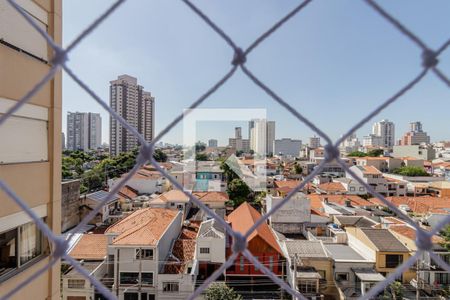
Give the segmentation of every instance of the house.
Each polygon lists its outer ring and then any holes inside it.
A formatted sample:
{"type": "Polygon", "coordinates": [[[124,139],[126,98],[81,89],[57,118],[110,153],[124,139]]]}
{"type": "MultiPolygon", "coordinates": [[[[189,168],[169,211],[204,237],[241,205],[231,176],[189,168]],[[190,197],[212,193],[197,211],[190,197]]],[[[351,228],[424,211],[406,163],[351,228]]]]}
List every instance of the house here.
{"type": "Polygon", "coordinates": [[[352,227],[367,228],[372,228],[379,223],[365,216],[334,216],[334,223],[338,225],[342,228],[352,227]]]}
{"type": "Polygon", "coordinates": [[[157,286],[158,288],[157,299],[165,299],[169,300],[176,299],[186,299],[186,297],[194,292],[196,286],[197,268],[197,263],[195,260],[196,239],[187,239],[179,238],[174,243],[168,258],[162,270],[158,275],[158,281],[157,286]]]}
{"type": "Polygon", "coordinates": [[[287,257],[287,281],[292,288],[298,291],[309,299],[319,299],[326,295],[335,299],[339,299],[339,293],[334,282],[333,273],[333,263],[331,258],[327,252],[322,241],[296,240],[284,240],[282,244],[287,257]]]}
{"type": "Polygon", "coordinates": [[[329,195],[309,194],[308,197],[311,202],[311,210],[319,215],[324,216],[331,217],[337,215],[354,215],[358,214],[363,211],[363,208],[367,208],[372,206],[377,207],[374,204],[356,195],[329,195]]]}
{"type": "MultiPolygon", "coordinates": [[[[374,190],[382,195],[387,196],[401,196],[406,195],[405,183],[397,182],[394,180],[388,182],[388,181],[378,169],[372,166],[362,165],[356,165],[358,166],[353,166],[349,169],[367,184],[371,186],[374,190]]],[[[346,178],[353,178],[347,173],[346,178]]]]}
{"type": "MultiPolygon", "coordinates": [[[[233,265],[226,270],[226,279],[227,283],[241,293],[247,291],[264,291],[269,295],[273,295],[274,298],[280,296],[279,291],[279,287],[276,283],[270,284],[271,280],[240,253],[233,265]]],[[[247,238],[247,248],[252,254],[257,259],[276,275],[281,278],[284,272],[285,266],[284,255],[276,238],[274,233],[267,223],[263,223],[253,231],[247,238]]],[[[228,216],[228,221],[234,231],[244,234],[252,227],[261,216],[259,212],[245,201],[228,216]]],[[[232,254],[230,241],[227,245],[227,258],[232,254]]]]}
{"type": "Polygon", "coordinates": [[[197,241],[195,252],[195,257],[199,265],[199,280],[205,280],[226,261],[226,244],[227,238],[223,226],[213,219],[211,219],[201,223],[196,237],[197,241]]]}
{"type": "MultiPolygon", "coordinates": [[[[375,267],[376,271],[387,277],[390,273],[394,273],[398,267],[410,257],[410,250],[401,242],[387,229],[366,228],[352,227],[347,227],[346,230],[348,237],[349,245],[367,258],[376,262],[375,267]]],[[[415,271],[408,270],[402,274],[399,280],[408,284],[415,275],[415,271]]]]}
{"type": "MultiPolygon", "coordinates": [[[[298,233],[302,232],[304,223],[311,223],[311,210],[310,201],[305,194],[300,192],[295,194],[281,207],[272,214],[269,218],[269,223],[274,230],[283,233],[298,233]]],[[[285,198],[281,197],[276,197],[268,194],[265,199],[267,212],[271,211],[274,206],[278,205],[285,198]]]]}
{"type": "MultiPolygon", "coordinates": [[[[168,190],[170,185],[167,179],[157,170],[150,166],[144,166],[137,171],[127,182],[127,185],[135,190],[140,194],[145,194],[162,193],[168,190]]],[[[124,173],[119,179],[110,179],[108,182],[109,187],[111,189],[121,181],[122,179],[128,175],[128,173],[124,173]]]]}
{"type": "MultiPolygon", "coordinates": [[[[410,211],[418,215],[426,216],[432,214],[439,214],[446,215],[450,213],[448,209],[450,206],[450,197],[446,197],[438,198],[440,197],[421,196],[423,197],[387,197],[386,199],[393,204],[393,205],[406,211],[410,211]]],[[[384,207],[386,206],[382,201],[376,198],[373,198],[369,200],[377,205],[384,207]]]]}
{"type": "Polygon", "coordinates": [[[182,211],[185,216],[189,210],[191,206],[189,197],[183,192],[179,190],[170,190],[158,196],[149,202],[149,207],[161,207],[178,210],[182,211]]]}
{"type": "Polygon", "coordinates": [[[343,184],[341,182],[335,181],[337,182],[329,182],[320,184],[316,187],[316,191],[321,194],[346,194],[347,191],[343,184]]]}
{"type": "Polygon", "coordinates": [[[223,171],[220,166],[220,163],[216,161],[196,161],[195,178],[195,182],[193,188],[194,191],[199,191],[203,192],[212,191],[224,192],[226,189],[226,184],[224,180],[223,171]]]}
{"type": "MultiPolygon", "coordinates": [[[[411,284],[415,287],[419,286],[422,291],[426,292],[428,296],[437,296],[435,291],[444,288],[450,284],[450,277],[448,272],[435,262],[428,252],[424,252],[418,260],[419,264],[416,264],[419,275],[419,283],[417,286],[417,278],[411,279],[411,284]]],[[[405,246],[413,252],[417,252],[417,247],[415,242],[416,238],[416,230],[408,225],[393,225],[388,228],[405,246]]],[[[440,245],[445,242],[442,238],[435,235],[432,238],[433,245],[432,252],[437,255],[448,264],[450,263],[450,252],[440,245]]]]}
{"type": "Polygon", "coordinates": [[[367,194],[367,192],[366,187],[359,183],[359,182],[352,178],[342,177],[338,178],[333,178],[333,182],[339,183],[344,187],[345,191],[343,194],[356,195],[363,195],[367,194]]]}
{"type": "MultiPolygon", "coordinates": [[[[111,224],[115,222],[122,217],[122,212],[119,201],[120,198],[117,194],[112,196],[107,203],[103,206],[94,219],[90,220],[89,224],[99,225],[102,224],[111,224]]],[[[110,193],[105,191],[98,191],[90,194],[87,194],[81,202],[81,219],[83,219],[90,211],[94,209],[103,201],[108,197],[110,193]]]]}
{"type": "MultiPolygon", "coordinates": [[[[193,195],[199,199],[203,204],[212,209],[225,209],[226,204],[229,200],[228,194],[225,192],[214,191],[204,192],[200,192],[196,191],[198,192],[193,192],[193,195]]],[[[196,207],[195,203],[193,203],[193,206],[196,207]]]]}
{"type": "MultiPolygon", "coordinates": [[[[107,236],[100,234],[93,234],[83,234],[77,239],[75,244],[68,252],[69,255],[75,259],[81,262],[82,266],[90,275],[108,286],[112,282],[108,282],[106,258],[107,256],[107,236]]],[[[71,266],[66,271],[62,273],[61,278],[62,284],[61,288],[63,300],[78,299],[87,299],[91,298],[96,300],[98,296],[94,287],[86,277],[81,274],[71,266]]],[[[63,261],[61,265],[66,265],[63,261]]]]}
{"type": "Polygon", "coordinates": [[[133,299],[140,293],[142,299],[150,300],[156,298],[157,288],[161,285],[157,275],[163,272],[166,260],[168,259],[171,252],[173,243],[177,240],[181,231],[182,221],[182,211],[160,208],[144,208],[136,211],[127,217],[115,224],[109,227],[105,232],[108,237],[108,263],[112,268],[114,283],[113,293],[117,295],[120,300],[125,299],[133,299]]]}
{"type": "Polygon", "coordinates": [[[432,182],[429,184],[427,192],[431,195],[435,197],[450,197],[450,181],[435,181],[437,182],[432,182]]]}
{"type": "Polygon", "coordinates": [[[375,271],[375,260],[371,260],[364,257],[350,246],[343,244],[324,244],[326,251],[333,260],[333,277],[341,293],[343,299],[357,299],[364,294],[379,282],[385,280],[384,276],[375,271]]]}

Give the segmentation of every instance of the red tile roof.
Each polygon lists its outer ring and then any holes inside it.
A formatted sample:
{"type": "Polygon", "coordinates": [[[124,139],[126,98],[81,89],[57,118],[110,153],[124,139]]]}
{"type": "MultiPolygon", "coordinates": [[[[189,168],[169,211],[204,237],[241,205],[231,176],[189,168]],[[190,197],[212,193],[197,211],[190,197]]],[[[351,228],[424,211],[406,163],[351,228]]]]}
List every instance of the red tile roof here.
{"type": "Polygon", "coordinates": [[[346,190],[342,184],[343,183],[337,182],[328,182],[330,183],[325,183],[318,185],[318,187],[319,189],[329,193],[344,192],[346,192],[346,190]]]}
{"type": "Polygon", "coordinates": [[[175,219],[179,211],[175,210],[160,208],[144,208],[136,211],[124,219],[113,225],[108,228],[105,233],[114,233],[118,235],[113,240],[113,245],[142,245],[149,246],[147,245],[155,246],[158,242],[167,228],[175,219]]]}
{"type": "Polygon", "coordinates": [[[118,195],[131,200],[132,199],[138,196],[138,191],[131,187],[127,185],[126,185],[120,189],[118,193],[118,195]]]}
{"type": "MultiPolygon", "coordinates": [[[[448,214],[448,211],[443,209],[450,208],[450,197],[440,197],[424,196],[422,197],[388,197],[385,198],[397,207],[402,204],[408,205],[411,210],[416,213],[422,214],[433,213],[439,213],[448,214]]],[[[382,206],[386,206],[382,201],[377,198],[371,198],[370,201],[374,203],[382,206]]]]}
{"type": "MultiPolygon", "coordinates": [[[[259,212],[249,204],[246,202],[244,202],[230,214],[227,219],[231,224],[232,229],[243,234],[247,233],[247,232],[256,222],[262,216],[259,212]]],[[[268,224],[264,222],[258,227],[253,231],[247,239],[247,242],[250,242],[253,238],[258,237],[262,239],[276,251],[283,255],[283,253],[275,237],[268,224]]]]}
{"type": "Polygon", "coordinates": [[[325,215],[320,211],[323,207],[322,203],[324,202],[325,198],[330,202],[340,205],[346,205],[346,200],[350,200],[353,206],[373,206],[373,203],[370,202],[356,195],[326,195],[312,194],[307,195],[311,202],[311,209],[320,214],[321,215],[325,215]]]}
{"type": "Polygon", "coordinates": [[[196,240],[188,239],[179,239],[175,241],[172,250],[172,255],[176,257],[176,259],[172,259],[165,264],[164,268],[164,273],[169,274],[176,274],[183,273],[187,265],[194,259],[196,240]]]}
{"type": "Polygon", "coordinates": [[[102,260],[107,254],[107,247],[108,243],[107,236],[103,234],[83,234],[83,235],[78,242],[70,252],[69,255],[76,259],[81,260],[102,260]]]}
{"type": "MultiPolygon", "coordinates": [[[[411,240],[415,241],[416,237],[416,230],[413,228],[409,226],[405,225],[398,225],[394,226],[390,226],[389,229],[390,230],[399,234],[411,240]]],[[[435,234],[432,238],[432,242],[435,244],[439,244],[444,242],[443,238],[436,235],[435,234]]]]}

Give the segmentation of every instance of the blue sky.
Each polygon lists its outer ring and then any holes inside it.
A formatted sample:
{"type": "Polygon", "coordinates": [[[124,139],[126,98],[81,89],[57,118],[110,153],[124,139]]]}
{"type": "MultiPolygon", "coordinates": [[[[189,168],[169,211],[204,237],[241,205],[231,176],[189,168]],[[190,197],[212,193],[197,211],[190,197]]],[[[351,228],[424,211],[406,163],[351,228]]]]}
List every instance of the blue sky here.
{"type": "MultiPolygon", "coordinates": [[[[278,94],[335,139],[380,103],[395,93],[421,71],[420,50],[361,0],[315,0],[251,53],[246,64],[251,71],[278,94]]],[[[229,69],[233,53],[226,43],[181,1],[167,0],[150,1],[128,0],[70,54],[69,66],[105,101],[109,101],[109,82],[122,73],[137,77],[139,82],[156,97],[156,133],[162,129],[225,74],[229,69]]],[[[433,141],[450,139],[450,89],[431,73],[412,90],[356,133],[361,137],[369,132],[372,122],[386,118],[396,122],[396,139],[407,130],[409,121],[420,120],[433,141]]],[[[263,32],[297,5],[299,1],[273,1],[203,0],[194,2],[242,48],[247,47],[263,32]]],[[[307,139],[313,132],[289,114],[249,80],[242,72],[238,71],[222,88],[208,99],[201,107],[208,108],[266,108],[269,119],[276,121],[276,138],[288,137],[307,139]]],[[[442,0],[379,0],[380,4],[433,48],[437,48],[450,38],[450,1],[442,0]]],[[[74,0],[64,1],[63,32],[65,46],[113,2],[109,0],[89,1],[88,8],[74,0]]],[[[63,82],[63,111],[82,111],[101,112],[103,120],[103,140],[108,141],[109,115],[65,75],[63,82]]],[[[222,145],[234,134],[234,123],[209,124],[203,122],[198,130],[200,139],[217,138],[222,145]]],[[[166,142],[181,142],[183,126],[179,125],[162,139],[166,142]]],[[[450,50],[440,56],[440,68],[450,77],[450,50]]],[[[243,128],[244,136],[248,129],[243,128]]]]}

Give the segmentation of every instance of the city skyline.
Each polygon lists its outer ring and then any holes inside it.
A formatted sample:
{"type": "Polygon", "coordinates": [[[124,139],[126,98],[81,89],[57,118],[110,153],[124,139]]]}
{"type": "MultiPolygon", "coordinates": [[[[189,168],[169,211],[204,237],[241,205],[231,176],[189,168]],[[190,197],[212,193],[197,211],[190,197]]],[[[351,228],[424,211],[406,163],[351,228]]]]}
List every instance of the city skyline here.
{"type": "MultiPolygon", "coordinates": [[[[250,57],[246,65],[271,88],[335,140],[366,114],[395,93],[421,70],[420,53],[414,45],[362,3],[344,2],[338,4],[315,2],[290,21],[250,57]]],[[[155,107],[158,112],[155,133],[159,132],[222,76],[229,69],[232,52],[217,36],[182,3],[153,5],[129,2],[118,11],[72,53],[68,64],[106,102],[109,96],[108,83],[111,78],[124,73],[137,77],[159,100],[155,107]],[[151,42],[141,38],[138,44],[129,34],[131,30],[138,36],[152,36],[151,42]],[[132,27],[120,21],[131,17],[136,20],[132,27]],[[151,10],[154,18],[144,22],[144,16],[151,10]],[[95,72],[92,72],[91,58],[95,56],[95,72]],[[124,38],[123,43],[116,43],[118,33],[124,38]],[[166,31],[159,30],[162,23],[168,26],[166,31]],[[196,70],[194,77],[191,70],[196,70]]],[[[450,107],[448,89],[430,73],[418,86],[356,132],[359,137],[369,133],[373,122],[383,119],[393,120],[397,125],[396,131],[400,133],[407,131],[409,121],[421,120],[434,141],[448,139],[446,130],[449,126],[445,113],[450,107]],[[431,103],[440,108],[430,113],[424,114],[424,108],[431,103]]],[[[234,3],[200,2],[199,6],[243,48],[295,6],[295,2],[253,2],[240,3],[242,13],[232,15],[227,8],[234,3]],[[248,19],[242,17],[250,11],[254,17],[248,19]]],[[[239,72],[200,107],[269,108],[268,118],[277,122],[277,136],[306,140],[313,132],[280,107],[239,72]]],[[[381,0],[381,5],[396,16],[409,28],[423,38],[432,47],[439,47],[447,38],[448,19],[442,6],[450,8],[450,3],[441,1],[440,5],[430,6],[416,2],[405,4],[381,0]],[[422,14],[425,8],[428,13],[419,21],[413,16],[422,14]]],[[[64,44],[71,40],[81,29],[109,5],[109,1],[95,1],[88,12],[74,3],[68,2],[64,4],[64,44]]],[[[63,113],[76,110],[100,112],[104,120],[110,117],[72,82],[64,77],[64,94],[63,113]]],[[[181,140],[181,125],[162,138],[166,142],[175,143],[181,140]]],[[[450,69],[450,61],[443,56],[439,66],[444,70],[450,69]]],[[[232,135],[230,131],[216,138],[223,141],[232,135]]],[[[104,140],[108,140],[108,133],[103,131],[104,140]]],[[[103,128],[109,128],[105,122],[103,128]]]]}

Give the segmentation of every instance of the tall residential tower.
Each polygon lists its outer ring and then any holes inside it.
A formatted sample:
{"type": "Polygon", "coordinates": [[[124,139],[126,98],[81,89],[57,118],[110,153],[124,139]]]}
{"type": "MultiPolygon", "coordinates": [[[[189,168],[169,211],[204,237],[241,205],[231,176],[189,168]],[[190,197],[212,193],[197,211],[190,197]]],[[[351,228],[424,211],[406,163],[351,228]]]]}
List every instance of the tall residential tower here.
{"type": "Polygon", "coordinates": [[[81,150],[86,151],[92,149],[96,149],[101,147],[101,139],[102,129],[101,118],[100,114],[96,113],[76,112],[68,112],[67,117],[67,149],[72,150],[81,150]]]}
{"type": "MultiPolygon", "coordinates": [[[[145,91],[143,86],[137,84],[137,78],[126,75],[120,75],[117,80],[110,81],[110,106],[115,111],[140,133],[142,134],[146,141],[151,141],[154,137],[154,109],[155,101],[150,92],[145,91]]],[[[118,122],[115,118],[110,117],[110,152],[113,157],[122,152],[130,151],[138,146],[138,139],[118,122]]]]}

